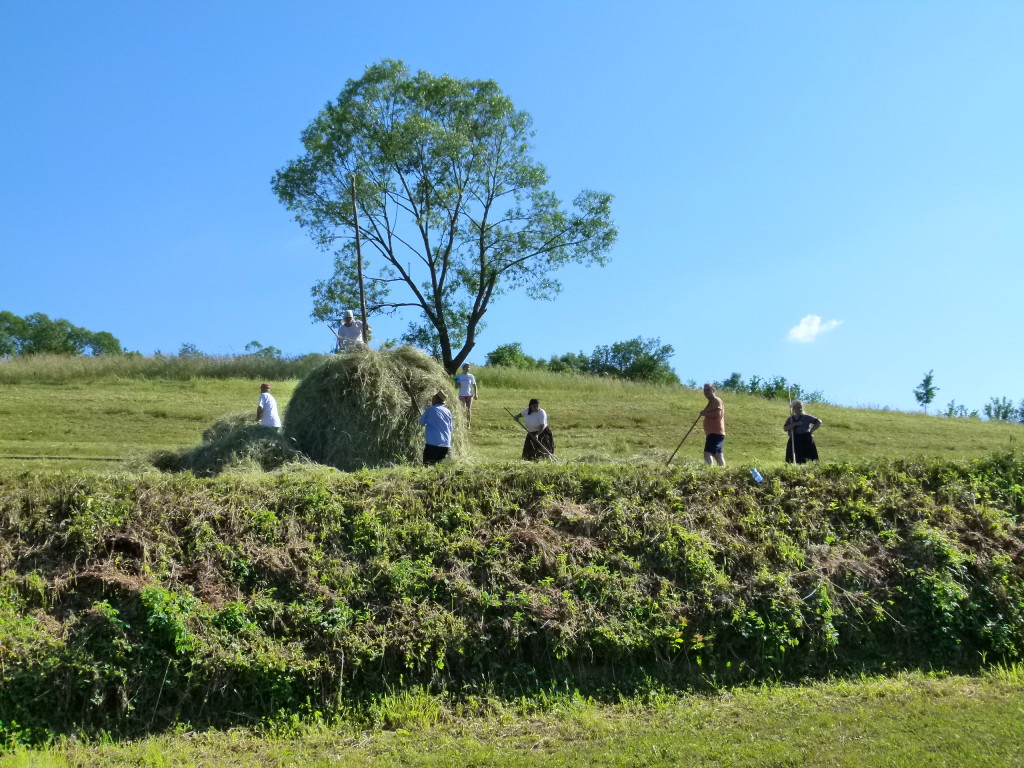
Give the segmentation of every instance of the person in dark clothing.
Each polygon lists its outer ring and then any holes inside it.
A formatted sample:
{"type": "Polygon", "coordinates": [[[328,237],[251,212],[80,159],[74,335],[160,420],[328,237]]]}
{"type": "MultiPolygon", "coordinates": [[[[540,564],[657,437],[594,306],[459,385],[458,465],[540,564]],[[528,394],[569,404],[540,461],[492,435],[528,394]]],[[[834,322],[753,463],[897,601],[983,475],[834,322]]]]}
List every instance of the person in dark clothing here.
{"type": "Polygon", "coordinates": [[[795,454],[795,462],[801,464],[809,461],[817,461],[819,458],[813,434],[822,424],[821,420],[809,414],[804,413],[802,401],[797,400],[792,402],[792,414],[786,421],[783,427],[784,431],[789,435],[786,451],[786,463],[793,463],[795,454]]]}

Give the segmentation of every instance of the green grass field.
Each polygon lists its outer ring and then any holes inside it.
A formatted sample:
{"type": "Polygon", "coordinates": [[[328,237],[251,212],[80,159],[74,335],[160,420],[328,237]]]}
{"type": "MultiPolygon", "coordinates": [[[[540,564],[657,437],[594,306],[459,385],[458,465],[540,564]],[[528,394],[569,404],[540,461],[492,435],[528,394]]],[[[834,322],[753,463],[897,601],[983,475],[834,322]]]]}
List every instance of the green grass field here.
{"type": "MultiPolygon", "coordinates": [[[[26,367],[0,375],[0,470],[48,468],[89,471],[142,467],[154,450],[187,448],[199,444],[203,430],[223,415],[255,410],[260,378],[207,378],[201,374],[231,375],[230,366],[213,371],[196,367],[197,378],[177,379],[171,369],[147,370],[147,359],[140,360],[136,376],[124,361],[119,368],[88,370],[90,362],[78,360],[64,371],[52,361],[40,361],[36,374],[26,367]]],[[[652,386],[594,377],[567,376],[546,372],[480,368],[477,373],[482,395],[475,405],[471,439],[473,460],[483,462],[517,460],[522,445],[522,429],[511,421],[505,409],[518,413],[532,396],[540,398],[556,436],[557,455],[565,460],[605,463],[664,463],[706,403],[700,392],[683,387],[652,386]]],[[[855,409],[817,404],[807,409],[825,422],[817,437],[823,461],[847,462],[877,458],[925,455],[946,458],[969,458],[1015,447],[1024,432],[1019,425],[947,418],[916,413],[855,409]]],[[[786,437],[780,428],[787,415],[787,403],[726,392],[727,431],[725,455],[730,464],[772,466],[783,462],[786,437]]],[[[699,424],[677,455],[678,463],[701,462],[702,435],[699,424]]],[[[272,380],[279,404],[284,410],[298,379],[272,380]]]]}
{"type": "MultiPolygon", "coordinates": [[[[378,701],[372,711],[324,722],[288,715],[275,723],[226,731],[166,733],[127,743],[67,741],[36,749],[0,750],[0,766],[337,765],[368,766],[535,765],[925,766],[1024,766],[1024,673],[1015,665],[973,677],[916,673],[790,686],[769,685],[725,690],[713,695],[658,693],[599,703],[567,691],[515,700],[435,697],[406,690],[378,701]]],[[[36,476],[154,472],[147,458],[155,451],[196,446],[204,429],[225,415],[254,411],[261,381],[271,381],[282,411],[308,364],[128,359],[113,361],[51,358],[0,364],[0,481],[10,488],[32,485],[36,476]]],[[[504,410],[520,411],[531,397],[540,397],[555,433],[558,454],[564,461],[621,464],[664,463],[705,403],[700,391],[530,371],[480,368],[475,371],[482,393],[474,408],[471,461],[481,464],[518,460],[523,433],[504,410]]],[[[823,462],[856,462],[894,457],[976,458],[1019,447],[1021,425],[945,418],[923,414],[812,405],[807,410],[825,421],[817,437],[823,462]]],[[[780,467],[785,446],[786,403],[726,393],[727,459],[732,466],[780,467]]],[[[678,464],[700,464],[702,439],[699,425],[675,458],[678,464]]],[[[4,664],[4,638],[0,634],[0,664],[4,664]]]]}

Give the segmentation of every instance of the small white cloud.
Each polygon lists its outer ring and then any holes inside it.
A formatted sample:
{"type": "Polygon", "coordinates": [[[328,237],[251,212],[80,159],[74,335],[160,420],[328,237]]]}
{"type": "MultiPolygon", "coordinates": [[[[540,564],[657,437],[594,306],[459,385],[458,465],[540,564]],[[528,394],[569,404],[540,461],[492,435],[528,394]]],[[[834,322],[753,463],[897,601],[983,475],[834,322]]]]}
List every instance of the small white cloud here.
{"type": "Polygon", "coordinates": [[[842,323],[841,321],[833,320],[823,322],[820,316],[814,315],[807,315],[801,320],[799,324],[791,329],[788,334],[788,340],[792,342],[807,343],[813,342],[818,335],[833,329],[842,323]]]}

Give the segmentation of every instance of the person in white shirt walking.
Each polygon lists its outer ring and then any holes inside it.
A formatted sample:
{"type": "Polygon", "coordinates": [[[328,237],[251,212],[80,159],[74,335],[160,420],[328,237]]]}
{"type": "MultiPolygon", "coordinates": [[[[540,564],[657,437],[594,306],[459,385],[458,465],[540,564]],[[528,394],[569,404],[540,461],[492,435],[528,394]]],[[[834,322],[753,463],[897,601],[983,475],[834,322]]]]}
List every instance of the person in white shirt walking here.
{"type": "Polygon", "coordinates": [[[459,399],[466,411],[467,421],[467,428],[471,428],[471,415],[473,400],[478,399],[478,386],[474,375],[470,373],[470,364],[466,363],[462,367],[462,373],[455,377],[455,381],[459,388],[459,399]]]}
{"type": "Polygon", "coordinates": [[[528,408],[512,417],[525,426],[527,433],[521,457],[525,460],[536,461],[543,457],[553,456],[555,448],[553,434],[548,424],[546,413],[540,406],[539,399],[534,398],[529,401],[528,408]]]}
{"type": "Polygon", "coordinates": [[[281,427],[282,423],[275,398],[270,393],[271,385],[264,382],[261,386],[261,392],[256,412],[256,419],[263,426],[277,429],[281,427]]]}

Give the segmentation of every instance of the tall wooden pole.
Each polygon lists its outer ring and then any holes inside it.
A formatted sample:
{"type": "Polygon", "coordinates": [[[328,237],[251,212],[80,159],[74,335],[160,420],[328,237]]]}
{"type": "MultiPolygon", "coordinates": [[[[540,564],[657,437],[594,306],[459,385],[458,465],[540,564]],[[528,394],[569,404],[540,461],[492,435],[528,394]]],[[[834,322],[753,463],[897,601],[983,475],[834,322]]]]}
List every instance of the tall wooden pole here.
{"type": "Polygon", "coordinates": [[[357,254],[357,270],[359,289],[362,326],[361,332],[363,343],[368,345],[367,329],[368,325],[366,307],[362,265],[360,230],[359,224],[358,211],[356,199],[356,190],[354,174],[350,177],[354,220],[355,239],[357,254]]]}

